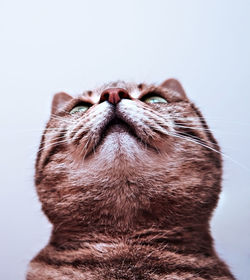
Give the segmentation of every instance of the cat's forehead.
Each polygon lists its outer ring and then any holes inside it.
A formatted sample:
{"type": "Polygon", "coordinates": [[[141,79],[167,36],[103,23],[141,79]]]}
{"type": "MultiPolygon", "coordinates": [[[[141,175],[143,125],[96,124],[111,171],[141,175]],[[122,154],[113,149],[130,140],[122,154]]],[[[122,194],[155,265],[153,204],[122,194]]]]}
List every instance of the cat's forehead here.
{"type": "Polygon", "coordinates": [[[127,83],[123,81],[115,81],[117,82],[113,82],[107,83],[103,85],[92,90],[90,90],[83,92],[81,96],[85,98],[89,98],[95,103],[97,103],[99,100],[102,93],[103,92],[107,89],[112,88],[120,88],[125,90],[129,93],[132,98],[138,98],[141,92],[140,85],[138,85],[135,83],[127,83]]]}

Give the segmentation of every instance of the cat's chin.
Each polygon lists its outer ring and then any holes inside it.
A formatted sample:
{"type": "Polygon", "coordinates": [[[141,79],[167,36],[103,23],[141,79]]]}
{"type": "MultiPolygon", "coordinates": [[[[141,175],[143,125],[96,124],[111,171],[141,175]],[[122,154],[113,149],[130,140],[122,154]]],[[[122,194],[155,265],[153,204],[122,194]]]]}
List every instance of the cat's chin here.
{"type": "Polygon", "coordinates": [[[149,143],[145,143],[142,138],[140,138],[130,126],[125,123],[121,123],[117,124],[113,124],[112,126],[108,127],[104,134],[102,135],[100,140],[95,150],[98,151],[102,151],[107,152],[107,149],[111,153],[128,153],[130,157],[134,153],[140,153],[159,154],[160,149],[164,150],[169,151],[170,145],[169,141],[164,143],[163,147],[162,143],[155,140],[154,146],[149,143]],[[168,148],[165,147],[168,146],[168,148]]]}
{"type": "MultiPolygon", "coordinates": [[[[159,148],[161,148],[161,143],[154,142],[159,145],[152,146],[148,143],[146,143],[135,133],[134,129],[130,127],[127,123],[123,122],[118,123],[114,123],[110,125],[101,133],[100,138],[96,145],[85,155],[85,160],[91,160],[94,158],[98,160],[105,161],[112,161],[120,157],[121,161],[125,159],[134,161],[136,157],[137,159],[143,157],[147,155],[152,156],[159,154],[159,148]]],[[[166,150],[166,147],[163,148],[166,150]]]]}
{"type": "Polygon", "coordinates": [[[120,137],[125,134],[125,133],[130,135],[139,140],[141,140],[135,132],[134,128],[131,126],[126,122],[120,119],[115,117],[100,131],[100,137],[99,144],[103,143],[107,137],[108,135],[112,134],[117,135],[114,137],[118,137],[118,141],[120,137]]]}
{"type": "Polygon", "coordinates": [[[124,151],[125,152],[131,152],[139,149],[139,147],[138,146],[142,144],[141,139],[136,136],[127,124],[114,124],[106,130],[99,143],[97,147],[97,152],[98,150],[103,151],[104,149],[106,153],[108,148],[109,152],[109,153],[120,152],[124,151]]]}
{"type": "Polygon", "coordinates": [[[104,132],[104,137],[110,134],[111,133],[128,133],[134,136],[135,136],[135,135],[130,128],[126,123],[117,123],[119,124],[114,124],[108,128],[107,129],[105,133],[104,132]]]}

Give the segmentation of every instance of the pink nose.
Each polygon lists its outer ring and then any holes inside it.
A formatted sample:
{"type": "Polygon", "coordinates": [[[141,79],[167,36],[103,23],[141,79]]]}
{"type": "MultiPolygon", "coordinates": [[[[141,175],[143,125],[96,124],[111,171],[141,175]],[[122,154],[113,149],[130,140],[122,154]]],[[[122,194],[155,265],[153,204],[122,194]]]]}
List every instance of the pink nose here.
{"type": "Polygon", "coordinates": [[[115,104],[119,103],[121,99],[126,99],[124,98],[130,99],[128,92],[124,89],[120,88],[110,88],[103,91],[100,98],[100,102],[107,101],[115,105],[115,104]]]}

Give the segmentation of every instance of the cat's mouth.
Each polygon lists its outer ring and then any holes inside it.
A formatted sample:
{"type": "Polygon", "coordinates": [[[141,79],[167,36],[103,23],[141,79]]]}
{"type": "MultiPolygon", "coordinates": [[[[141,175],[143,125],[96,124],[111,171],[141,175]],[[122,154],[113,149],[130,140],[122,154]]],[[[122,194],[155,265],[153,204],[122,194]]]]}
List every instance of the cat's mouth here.
{"type": "MultiPolygon", "coordinates": [[[[104,150],[115,148],[112,150],[117,151],[121,148],[124,150],[129,149],[133,149],[132,147],[140,146],[142,149],[146,149],[151,150],[158,153],[158,147],[150,142],[145,140],[140,134],[141,130],[136,126],[133,121],[127,120],[123,116],[119,116],[115,113],[110,115],[95,129],[95,133],[84,138],[85,133],[77,138],[86,140],[82,142],[85,154],[84,155],[85,158],[91,154],[96,152],[104,146],[104,150]]],[[[148,138],[145,139],[148,140],[148,138]]]]}
{"type": "Polygon", "coordinates": [[[115,117],[101,130],[100,135],[100,139],[98,144],[101,144],[99,143],[103,142],[107,135],[111,134],[112,133],[127,133],[131,135],[133,137],[141,141],[141,140],[136,133],[134,128],[126,122],[118,117],[115,117]]]}
{"type": "MultiPolygon", "coordinates": [[[[157,148],[153,146],[149,143],[144,142],[144,141],[137,132],[135,126],[134,128],[133,123],[128,123],[124,120],[117,116],[116,116],[110,120],[101,130],[100,133],[100,137],[98,142],[95,147],[96,147],[103,144],[107,138],[109,136],[113,134],[116,137],[120,139],[125,135],[128,135],[134,139],[138,144],[143,146],[143,148],[147,147],[149,150],[153,150],[154,152],[158,152],[157,148]]],[[[125,143],[122,141],[117,141],[116,143],[122,142],[125,143]]]]}

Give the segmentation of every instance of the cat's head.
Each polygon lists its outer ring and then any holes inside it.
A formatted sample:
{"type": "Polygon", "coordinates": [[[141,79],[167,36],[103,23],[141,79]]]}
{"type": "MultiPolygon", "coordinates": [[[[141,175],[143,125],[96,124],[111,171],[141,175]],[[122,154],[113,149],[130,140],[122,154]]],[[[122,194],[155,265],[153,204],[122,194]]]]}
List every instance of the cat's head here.
{"type": "Polygon", "coordinates": [[[199,110],[190,102],[178,81],[171,79],[158,86],[142,84],[129,84],[122,82],[111,83],[95,90],[86,92],[75,98],[65,93],[59,93],[54,96],[50,119],[43,134],[36,164],[36,186],[45,213],[54,225],[67,228],[81,226],[81,229],[125,231],[131,229],[152,226],[156,227],[183,226],[207,224],[212,212],[217,202],[221,181],[221,159],[218,146],[199,110]]]}

